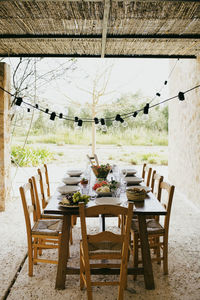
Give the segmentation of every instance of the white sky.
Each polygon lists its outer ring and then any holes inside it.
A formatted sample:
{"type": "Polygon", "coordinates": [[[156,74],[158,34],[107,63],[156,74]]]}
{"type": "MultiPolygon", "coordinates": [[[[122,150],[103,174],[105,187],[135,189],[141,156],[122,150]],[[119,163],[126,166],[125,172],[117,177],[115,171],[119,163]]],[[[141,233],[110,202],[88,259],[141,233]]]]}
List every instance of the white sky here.
{"type": "MultiPolygon", "coordinates": [[[[168,98],[168,90],[167,86],[163,86],[165,80],[167,80],[170,72],[169,64],[169,60],[165,59],[93,59],[95,58],[87,59],[81,58],[83,59],[78,59],[77,66],[77,70],[72,73],[69,81],[64,79],[51,82],[49,87],[44,89],[42,96],[48,99],[53,103],[68,105],[69,99],[71,99],[79,103],[91,102],[91,97],[90,92],[92,91],[93,85],[93,81],[96,75],[95,74],[105,73],[105,66],[113,65],[110,75],[106,91],[109,95],[101,98],[101,102],[117,99],[121,94],[130,93],[140,93],[142,97],[146,97],[153,98],[158,91],[163,87],[159,100],[168,98]],[[87,90],[88,92],[84,92],[83,89],[87,90]]],[[[99,85],[102,87],[101,80],[99,85]]]]}
{"type": "MultiPolygon", "coordinates": [[[[106,66],[113,65],[109,78],[106,93],[110,93],[106,96],[101,98],[101,103],[117,99],[122,94],[139,93],[143,102],[145,97],[152,99],[155,95],[155,94],[161,90],[161,97],[155,99],[156,102],[161,101],[169,97],[168,92],[168,85],[164,86],[164,81],[168,79],[172,66],[176,64],[177,59],[173,59],[173,63],[170,65],[168,59],[143,59],[129,58],[109,59],[81,58],[77,59],[77,69],[72,72],[68,72],[62,79],[58,79],[46,84],[41,90],[37,89],[37,95],[45,99],[53,105],[55,110],[69,105],[70,99],[80,104],[85,104],[85,102],[91,102],[91,94],[82,90],[92,91],[94,78],[96,78],[96,74],[105,73],[104,71],[106,66]]],[[[36,72],[39,74],[41,69],[46,71],[53,66],[57,66],[57,61],[60,64],[64,64],[67,59],[63,58],[45,58],[39,65],[36,72]]],[[[101,87],[102,80],[99,82],[101,87]]]]}

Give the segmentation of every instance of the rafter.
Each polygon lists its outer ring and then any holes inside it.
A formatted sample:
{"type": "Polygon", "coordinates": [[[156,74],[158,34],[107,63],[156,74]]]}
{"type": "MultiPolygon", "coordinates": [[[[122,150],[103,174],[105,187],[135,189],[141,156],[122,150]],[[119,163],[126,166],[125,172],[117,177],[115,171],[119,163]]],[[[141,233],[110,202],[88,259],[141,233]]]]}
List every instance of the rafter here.
{"type": "Polygon", "coordinates": [[[103,58],[105,54],[106,43],[106,39],[107,33],[108,23],[110,8],[110,0],[105,0],[104,9],[103,22],[102,39],[102,45],[101,54],[101,58],[103,58]]]}
{"type": "MultiPolygon", "coordinates": [[[[0,34],[0,39],[52,39],[102,39],[102,35],[80,35],[76,34],[71,35],[61,34],[0,34]]],[[[106,38],[115,39],[178,39],[182,40],[187,39],[200,39],[200,34],[184,34],[180,35],[176,34],[126,34],[117,35],[107,34],[106,38]]]]}

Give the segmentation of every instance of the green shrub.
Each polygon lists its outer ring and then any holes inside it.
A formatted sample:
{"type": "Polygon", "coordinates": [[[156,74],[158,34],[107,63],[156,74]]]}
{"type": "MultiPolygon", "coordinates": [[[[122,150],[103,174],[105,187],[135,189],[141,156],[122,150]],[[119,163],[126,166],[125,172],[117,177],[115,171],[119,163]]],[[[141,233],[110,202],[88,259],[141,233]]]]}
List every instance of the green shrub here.
{"type": "Polygon", "coordinates": [[[23,148],[24,147],[18,146],[13,146],[11,150],[12,163],[13,162],[14,162],[18,164],[18,165],[22,167],[23,165],[24,167],[31,166],[37,166],[41,164],[46,163],[54,159],[54,153],[53,153],[48,150],[44,148],[35,148],[27,146],[23,148]]]}

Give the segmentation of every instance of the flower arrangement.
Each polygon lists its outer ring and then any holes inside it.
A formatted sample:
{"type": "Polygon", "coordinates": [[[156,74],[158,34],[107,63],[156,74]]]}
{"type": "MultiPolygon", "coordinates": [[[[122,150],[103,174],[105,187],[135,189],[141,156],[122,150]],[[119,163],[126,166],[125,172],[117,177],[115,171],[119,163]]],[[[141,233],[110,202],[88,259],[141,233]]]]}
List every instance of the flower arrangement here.
{"type": "Polygon", "coordinates": [[[93,189],[94,190],[98,192],[105,192],[105,193],[114,191],[114,189],[115,191],[118,187],[119,189],[120,183],[113,180],[110,182],[105,181],[101,181],[99,182],[94,184],[93,189]]]}
{"type": "Polygon", "coordinates": [[[111,169],[111,165],[107,163],[106,165],[94,165],[91,167],[94,173],[97,178],[106,178],[111,169]]]}

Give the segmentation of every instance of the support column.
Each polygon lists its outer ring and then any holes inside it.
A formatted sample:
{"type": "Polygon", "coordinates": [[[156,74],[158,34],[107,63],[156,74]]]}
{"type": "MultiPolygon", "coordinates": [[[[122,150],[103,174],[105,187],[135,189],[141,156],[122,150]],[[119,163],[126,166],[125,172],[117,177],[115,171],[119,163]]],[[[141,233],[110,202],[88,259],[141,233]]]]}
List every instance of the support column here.
{"type": "MultiPolygon", "coordinates": [[[[169,102],[169,179],[175,186],[187,196],[189,200],[200,207],[200,130],[200,88],[199,88],[185,94],[185,101],[180,101],[177,99],[169,102]]],[[[170,80],[170,95],[177,95],[179,91],[185,91],[200,84],[200,56],[196,59],[182,59],[178,62],[176,67],[170,80]]]]}
{"type": "MultiPolygon", "coordinates": [[[[11,191],[11,177],[10,142],[10,119],[9,115],[10,103],[10,95],[2,90],[0,88],[0,211],[5,211],[5,204],[8,199],[10,199],[11,191]]],[[[5,63],[0,63],[0,86],[6,90],[10,92],[10,66],[5,63]]]]}

